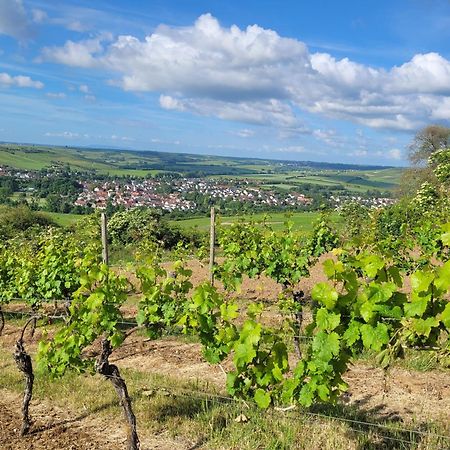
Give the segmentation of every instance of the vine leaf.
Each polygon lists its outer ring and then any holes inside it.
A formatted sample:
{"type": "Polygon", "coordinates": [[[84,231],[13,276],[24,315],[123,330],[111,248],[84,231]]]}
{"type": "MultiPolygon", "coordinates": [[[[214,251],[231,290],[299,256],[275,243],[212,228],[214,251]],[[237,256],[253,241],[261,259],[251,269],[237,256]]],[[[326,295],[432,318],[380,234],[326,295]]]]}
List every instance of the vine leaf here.
{"type": "Polygon", "coordinates": [[[259,408],[264,409],[268,408],[271,402],[271,397],[269,392],[266,392],[260,388],[257,388],[255,392],[254,399],[259,408]]]}
{"type": "Polygon", "coordinates": [[[330,310],[334,309],[335,306],[338,299],[338,292],[332,287],[328,283],[323,282],[316,284],[312,290],[311,295],[313,299],[324,304],[325,307],[330,310]]]}

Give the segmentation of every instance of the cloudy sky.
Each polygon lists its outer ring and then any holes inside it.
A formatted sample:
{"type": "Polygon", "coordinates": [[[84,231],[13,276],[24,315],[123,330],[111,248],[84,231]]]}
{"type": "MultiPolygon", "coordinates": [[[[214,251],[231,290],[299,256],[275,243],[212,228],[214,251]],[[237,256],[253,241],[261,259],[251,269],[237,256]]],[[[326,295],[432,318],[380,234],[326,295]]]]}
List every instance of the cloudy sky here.
{"type": "Polygon", "coordinates": [[[450,0],[347,1],[323,0],[247,0],[205,0],[93,1],[0,0],[0,141],[6,141],[156,150],[283,159],[405,165],[405,149],[417,130],[431,122],[450,126],[450,0]]]}

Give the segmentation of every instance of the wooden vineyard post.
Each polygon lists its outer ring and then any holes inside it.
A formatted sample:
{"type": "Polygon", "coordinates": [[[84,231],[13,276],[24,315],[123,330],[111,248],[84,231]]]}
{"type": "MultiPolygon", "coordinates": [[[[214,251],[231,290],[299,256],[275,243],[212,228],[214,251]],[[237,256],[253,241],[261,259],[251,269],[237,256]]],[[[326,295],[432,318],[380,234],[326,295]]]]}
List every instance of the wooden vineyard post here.
{"type": "Polygon", "coordinates": [[[209,280],[212,286],[214,283],[214,273],[215,251],[215,208],[213,207],[211,208],[210,223],[210,254],[209,271],[209,275],[210,279],[209,280]]]}
{"type": "MultiPolygon", "coordinates": [[[[123,410],[128,427],[127,450],[139,450],[140,446],[136,424],[136,418],[133,411],[131,398],[130,398],[125,380],[123,379],[117,366],[109,363],[109,357],[114,349],[110,341],[110,337],[105,334],[101,344],[102,350],[96,362],[95,367],[96,371],[111,382],[116,392],[123,410]]],[[[101,213],[101,220],[102,257],[104,263],[108,265],[109,261],[108,236],[107,231],[107,218],[105,213],[101,213]]]]}
{"type": "Polygon", "coordinates": [[[101,228],[102,250],[102,255],[103,261],[105,264],[109,264],[109,252],[108,245],[107,224],[107,218],[105,213],[101,213],[101,228]]]}

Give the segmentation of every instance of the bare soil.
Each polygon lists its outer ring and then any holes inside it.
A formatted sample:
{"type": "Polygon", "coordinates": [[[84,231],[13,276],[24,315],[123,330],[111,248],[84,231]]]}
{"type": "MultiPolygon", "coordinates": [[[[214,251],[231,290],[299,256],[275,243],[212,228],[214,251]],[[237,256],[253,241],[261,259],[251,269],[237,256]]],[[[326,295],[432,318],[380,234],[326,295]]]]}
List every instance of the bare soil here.
{"type": "MultiPolygon", "coordinates": [[[[24,437],[19,437],[21,395],[2,389],[0,393],[0,449],[5,450],[122,450],[126,447],[126,433],[125,426],[108,420],[95,414],[89,414],[84,411],[66,410],[42,401],[32,403],[32,418],[33,422],[31,433],[24,437]]],[[[183,450],[192,447],[192,443],[174,440],[164,435],[145,436],[141,434],[141,450],[171,450],[178,449],[183,450]]]]}

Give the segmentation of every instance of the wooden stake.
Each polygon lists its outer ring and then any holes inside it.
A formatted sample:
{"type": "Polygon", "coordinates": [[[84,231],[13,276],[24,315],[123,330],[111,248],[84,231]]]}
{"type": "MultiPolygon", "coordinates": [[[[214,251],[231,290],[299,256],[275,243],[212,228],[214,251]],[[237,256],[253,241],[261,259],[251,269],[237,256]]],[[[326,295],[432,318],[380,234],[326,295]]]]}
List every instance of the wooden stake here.
{"type": "Polygon", "coordinates": [[[101,227],[102,249],[102,255],[103,261],[105,264],[109,264],[109,252],[108,245],[107,224],[107,218],[105,213],[101,213],[101,227]]]}
{"type": "Polygon", "coordinates": [[[215,251],[215,208],[213,207],[211,208],[210,225],[210,259],[209,268],[210,282],[212,286],[214,283],[214,273],[215,251]]]}

